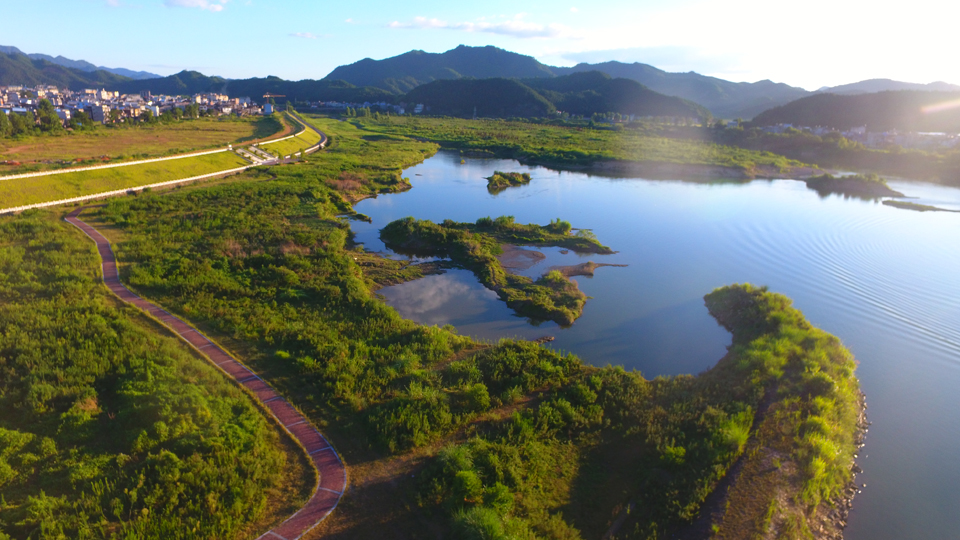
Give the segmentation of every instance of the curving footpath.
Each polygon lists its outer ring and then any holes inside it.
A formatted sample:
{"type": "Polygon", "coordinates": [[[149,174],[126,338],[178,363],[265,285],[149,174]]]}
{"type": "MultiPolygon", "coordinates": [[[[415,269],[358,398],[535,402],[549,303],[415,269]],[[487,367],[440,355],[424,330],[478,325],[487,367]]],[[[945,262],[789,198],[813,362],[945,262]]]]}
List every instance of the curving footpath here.
{"type": "Polygon", "coordinates": [[[110,290],[122,300],[139,308],[154,317],[205,356],[216,366],[252,393],[264,408],[268,409],[274,418],[302,447],[315,466],[318,476],[313,494],[302,508],[277,527],[261,535],[257,540],[297,540],[317,525],[335,509],[347,487],[346,470],[337,452],[309,421],[267,383],[190,325],[156,305],[134,294],[121,283],[116,259],[108,240],[93,227],[80,220],[78,216],[87,207],[80,207],[66,216],[65,220],[80,229],[95,242],[101,259],[103,281],[110,290]]]}
{"type": "MultiPolygon", "coordinates": [[[[141,191],[147,188],[159,188],[238,173],[253,167],[293,163],[297,159],[280,159],[271,157],[267,159],[253,161],[247,166],[209,173],[199,176],[125,188],[118,190],[97,193],[66,199],[24,205],[16,207],[0,208],[0,214],[21,212],[30,209],[78,203],[128,194],[141,191]]],[[[213,151],[184,155],[92,167],[67,169],[20,175],[0,177],[0,181],[31,176],[44,176],[104,168],[110,168],[198,156],[228,151],[230,149],[222,149],[213,151]]],[[[320,135],[320,142],[305,150],[305,154],[310,154],[324,148],[328,142],[327,136],[316,127],[292,115],[285,113],[292,118],[304,128],[294,135],[264,142],[264,144],[289,139],[300,135],[308,129],[312,129],[320,135]]],[[[242,149],[238,147],[235,151],[239,154],[242,149]]],[[[299,152],[295,156],[300,157],[299,152]]]]}

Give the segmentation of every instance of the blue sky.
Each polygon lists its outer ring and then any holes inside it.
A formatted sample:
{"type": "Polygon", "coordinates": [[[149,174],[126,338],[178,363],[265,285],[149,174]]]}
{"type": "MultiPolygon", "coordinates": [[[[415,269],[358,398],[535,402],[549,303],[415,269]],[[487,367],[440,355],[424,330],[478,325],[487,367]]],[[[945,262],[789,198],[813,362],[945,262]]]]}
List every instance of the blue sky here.
{"type": "Polygon", "coordinates": [[[58,54],[107,66],[143,70],[165,75],[188,69],[233,78],[274,75],[289,79],[321,78],[337,66],[368,57],[379,59],[416,49],[439,53],[459,45],[492,45],[529,55],[553,66],[609,60],[648,63],[669,71],[693,71],[737,81],[773,80],[811,89],[872,78],[890,78],[914,82],[948,81],[960,84],[960,63],[952,61],[954,21],[960,20],[960,4],[923,0],[887,5],[861,0],[726,0],[722,2],[695,0],[594,0],[453,2],[429,0],[405,2],[371,0],[346,2],[291,0],[33,0],[29,1],[0,0],[2,13],[22,13],[4,22],[0,43],[31,53],[58,54]]]}

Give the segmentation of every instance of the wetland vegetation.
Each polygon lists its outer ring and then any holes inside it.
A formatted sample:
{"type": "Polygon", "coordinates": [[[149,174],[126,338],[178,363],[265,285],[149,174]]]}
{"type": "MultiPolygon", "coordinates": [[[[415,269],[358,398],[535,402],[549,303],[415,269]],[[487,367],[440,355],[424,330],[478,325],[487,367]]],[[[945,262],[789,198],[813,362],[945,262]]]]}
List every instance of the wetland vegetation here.
{"type": "Polygon", "coordinates": [[[536,123],[499,120],[465,120],[449,118],[391,117],[382,116],[379,120],[371,117],[352,120],[356,125],[379,133],[408,136],[437,143],[444,147],[470,153],[484,152],[500,157],[513,158],[525,163],[533,163],[562,168],[590,168],[615,173],[643,162],[653,170],[682,170],[701,176],[708,172],[727,177],[748,177],[777,175],[808,168],[804,163],[775,154],[700,141],[659,136],[657,130],[643,124],[632,126],[567,124],[561,121],[536,123]]]}
{"type": "MultiPolygon", "coordinates": [[[[463,538],[596,538],[609,532],[619,538],[661,539],[699,525],[721,537],[748,538],[775,528],[785,538],[806,538],[850,481],[860,403],[852,357],[836,338],[811,326],[785,297],[748,285],[727,286],[706,296],[707,309],[733,334],[733,347],[715,367],[697,376],[647,378],[619,367],[592,367],[579,358],[524,341],[478,342],[446,328],[420,326],[401,317],[372,294],[378,284],[410,278],[408,265],[374,265],[373,255],[352,244],[346,215],[361,197],[409,189],[401,170],[436,152],[438,144],[343,122],[309,118],[331,136],[331,149],[303,164],[251,171],[224,181],[109,201],[83,215],[113,240],[125,284],[218,339],[330,435],[350,470],[351,490],[318,533],[339,538],[418,535],[428,530],[463,538]],[[730,481],[723,513],[712,514],[708,499],[725,478],[730,481]],[[775,456],[782,465],[773,472],[762,466],[775,456]]],[[[0,219],[2,317],[10,330],[0,334],[0,357],[8,386],[0,405],[10,408],[0,428],[33,434],[20,450],[3,454],[6,483],[0,483],[2,532],[26,538],[45,523],[68,524],[83,512],[94,538],[147,525],[169,536],[175,523],[200,522],[192,537],[227,538],[265,514],[266,495],[288,470],[263,417],[219,373],[164,340],[130,308],[113,308],[95,279],[98,266],[90,243],[58,222],[61,209],[0,219]],[[97,451],[107,456],[60,464],[62,457],[97,451]],[[86,343],[95,337],[109,354],[94,354],[86,343]],[[71,348],[39,356],[35,348],[71,348]],[[92,464],[100,468],[83,474],[70,471],[92,464]]],[[[573,323],[576,301],[559,272],[517,287],[495,259],[500,244],[557,246],[588,253],[611,253],[591,235],[559,219],[546,225],[518,225],[510,216],[465,223],[400,220],[383,229],[384,240],[450,257],[526,302],[543,298],[542,310],[573,323]]],[[[541,126],[506,123],[506,128],[532,141],[541,126]]],[[[438,129],[444,120],[424,120],[438,129]]]]}
{"type": "Polygon", "coordinates": [[[808,187],[823,195],[838,194],[874,199],[882,197],[904,197],[904,194],[890,188],[884,179],[874,173],[862,175],[854,175],[837,177],[830,174],[826,174],[808,178],[804,180],[808,187]]]}
{"type": "Polygon", "coordinates": [[[305,468],[259,409],[220,372],[133,308],[122,306],[100,283],[100,263],[90,239],[52,214],[33,212],[0,220],[0,386],[0,538],[239,538],[291,511],[303,495],[305,468]]]}
{"type": "Polygon", "coordinates": [[[487,187],[491,193],[497,193],[510,187],[514,187],[527,184],[531,181],[530,173],[506,172],[496,171],[491,177],[487,178],[488,182],[487,187]]]}
{"type": "Polygon", "coordinates": [[[381,236],[387,246],[395,251],[423,256],[448,257],[455,263],[473,271],[484,285],[495,292],[515,311],[536,320],[552,320],[563,326],[571,325],[581,314],[587,298],[574,282],[558,271],[552,271],[536,280],[507,272],[497,258],[502,252],[501,244],[549,246],[564,247],[580,253],[613,253],[610,249],[602,245],[587,234],[570,235],[571,223],[558,219],[546,226],[516,224],[512,215],[495,218],[482,218],[475,224],[456,223],[448,220],[440,224],[408,218],[392,222],[382,229],[381,236]]]}

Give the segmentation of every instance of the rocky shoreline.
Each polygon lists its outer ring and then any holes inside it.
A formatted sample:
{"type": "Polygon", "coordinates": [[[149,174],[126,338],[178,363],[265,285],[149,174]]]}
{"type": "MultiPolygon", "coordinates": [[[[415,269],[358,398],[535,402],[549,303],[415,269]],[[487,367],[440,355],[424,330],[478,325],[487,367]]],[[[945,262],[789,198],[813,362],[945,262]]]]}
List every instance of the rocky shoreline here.
{"type": "MultiPolygon", "coordinates": [[[[847,525],[849,514],[853,506],[853,500],[867,485],[857,482],[857,475],[864,471],[854,462],[851,468],[851,478],[840,496],[834,499],[827,504],[822,504],[818,509],[814,521],[818,526],[815,537],[820,540],[843,540],[843,533],[847,525]]],[[[866,417],[867,406],[864,393],[860,392],[860,408],[855,439],[855,443],[859,451],[863,446],[870,424],[866,417]]],[[[854,454],[855,459],[860,454],[854,454]]]]}

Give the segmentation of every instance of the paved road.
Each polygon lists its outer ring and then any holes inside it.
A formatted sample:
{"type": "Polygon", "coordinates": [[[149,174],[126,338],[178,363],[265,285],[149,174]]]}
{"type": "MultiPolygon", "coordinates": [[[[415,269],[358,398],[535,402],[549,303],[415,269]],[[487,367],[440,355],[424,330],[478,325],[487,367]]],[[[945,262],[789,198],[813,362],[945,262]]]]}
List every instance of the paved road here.
{"type": "Polygon", "coordinates": [[[311,461],[315,464],[318,475],[314,492],[306,504],[297,512],[277,527],[261,535],[258,540],[263,539],[295,540],[300,538],[324,519],[335,509],[347,486],[346,470],[338,454],[321,433],[299,412],[267,383],[224,350],[187,323],[156,305],[134,294],[121,283],[116,259],[108,240],[93,227],[79,219],[79,214],[87,207],[81,207],[68,214],[65,220],[80,229],[95,241],[102,263],[102,274],[105,285],[122,300],[137,307],[151,315],[207,357],[210,361],[247,390],[268,410],[279,424],[298,441],[311,461]]]}

